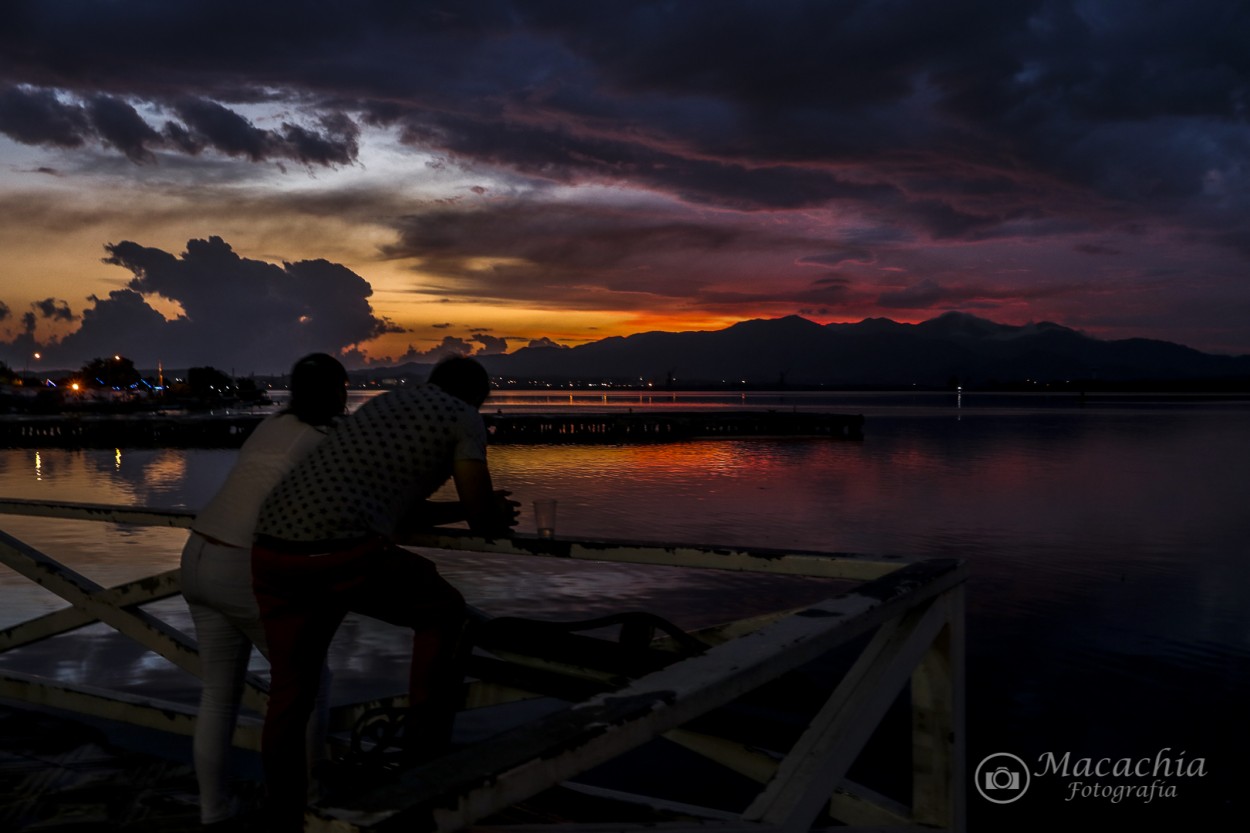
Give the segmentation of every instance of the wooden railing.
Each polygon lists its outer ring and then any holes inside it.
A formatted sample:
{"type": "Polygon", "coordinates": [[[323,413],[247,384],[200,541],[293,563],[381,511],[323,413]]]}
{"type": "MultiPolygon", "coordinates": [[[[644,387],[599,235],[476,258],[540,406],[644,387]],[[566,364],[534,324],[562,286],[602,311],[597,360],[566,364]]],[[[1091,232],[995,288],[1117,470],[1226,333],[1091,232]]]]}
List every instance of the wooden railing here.
{"type": "MultiPolygon", "coordinates": [[[[444,549],[841,578],[859,582],[853,589],[817,604],[694,632],[709,648],[608,688],[569,704],[567,708],[416,769],[400,771],[387,783],[339,805],[310,808],[306,829],[322,831],[465,830],[556,785],[587,795],[642,805],[662,817],[698,820],[689,827],[758,831],[805,830],[832,821],[859,827],[896,830],[965,829],[963,563],[947,559],[912,561],[846,555],[728,547],[652,545],[587,539],[546,540],[525,535],[491,541],[448,529],[412,540],[412,545],[444,549]],[[758,792],[735,811],[577,784],[579,774],[652,742],[673,742],[759,784],[758,792]],[[763,747],[709,731],[704,719],[835,651],[852,649],[864,643],[795,741],[763,747]],[[910,693],[911,755],[897,764],[909,770],[910,796],[890,798],[847,779],[847,773],[900,693],[910,693]]],[[[0,561],[69,602],[73,606],[0,631],[0,651],[15,649],[99,621],[198,675],[195,641],[141,609],[144,604],[179,593],[177,570],[106,589],[0,530],[0,561]]],[[[15,673],[0,673],[0,696],[188,735],[194,728],[194,710],[188,706],[15,673]]],[[[544,680],[587,679],[586,668],[540,655],[481,658],[469,702],[473,708],[551,692],[548,683],[527,685],[524,673],[489,679],[491,668],[541,669],[544,680]]],[[[92,520],[116,524],[188,527],[191,513],[141,508],[0,499],[0,513],[92,520]]],[[[240,746],[257,749],[259,720],[241,721],[235,740],[240,746]]],[[[336,725],[347,725],[374,702],[336,709],[336,725]]],[[[248,678],[247,703],[263,709],[264,681],[248,678]]]]}

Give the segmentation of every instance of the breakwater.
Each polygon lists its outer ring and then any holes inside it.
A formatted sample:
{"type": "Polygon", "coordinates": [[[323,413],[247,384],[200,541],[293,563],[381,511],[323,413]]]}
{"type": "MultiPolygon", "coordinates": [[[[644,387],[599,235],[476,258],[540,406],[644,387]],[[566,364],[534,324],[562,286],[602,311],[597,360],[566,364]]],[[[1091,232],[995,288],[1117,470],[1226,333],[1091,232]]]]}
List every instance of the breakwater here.
{"type": "MultiPolygon", "coordinates": [[[[702,438],[773,437],[824,437],[855,440],[863,438],[863,416],[855,415],[778,411],[709,413],[643,412],[583,414],[483,414],[493,442],[513,444],[584,443],[656,443],[702,438]]],[[[145,414],[120,416],[84,415],[0,416],[0,447],[121,448],[165,447],[180,448],[237,448],[265,416],[258,414],[216,414],[178,415],[145,414]]]]}
{"type": "Polygon", "coordinates": [[[506,415],[484,415],[494,442],[507,443],[603,443],[660,442],[702,438],[773,437],[795,436],[863,439],[863,416],[855,415],[778,411],[755,412],[704,412],[700,413],[644,412],[602,414],[506,415]]]}

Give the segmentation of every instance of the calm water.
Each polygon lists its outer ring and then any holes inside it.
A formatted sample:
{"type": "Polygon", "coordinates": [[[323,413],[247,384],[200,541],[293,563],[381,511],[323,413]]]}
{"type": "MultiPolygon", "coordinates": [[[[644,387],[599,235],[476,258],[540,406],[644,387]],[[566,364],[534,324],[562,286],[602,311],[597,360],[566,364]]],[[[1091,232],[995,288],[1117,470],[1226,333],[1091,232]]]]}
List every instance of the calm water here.
{"type": "MultiPolygon", "coordinates": [[[[723,542],[809,549],[966,558],[971,567],[968,614],[970,770],[989,752],[1009,751],[1031,762],[1044,752],[1094,758],[1154,757],[1156,753],[1206,758],[1206,776],[1179,780],[1176,799],[1067,799],[1070,778],[1043,778],[1015,805],[993,806],[971,791],[968,805],[975,829],[1023,829],[1039,823],[1153,822],[1184,812],[1211,823],[1247,809],[1242,787],[1250,773],[1246,704],[1250,690],[1250,402],[1187,398],[963,397],[945,395],[844,395],[834,409],[867,415],[864,441],[706,441],[654,446],[493,447],[495,478],[526,503],[541,496],[559,499],[559,533],[660,541],[723,542]]],[[[812,601],[832,588],[805,580],[756,581],[743,576],[454,556],[443,567],[471,601],[491,611],[575,616],[625,607],[647,607],[692,626],[755,609],[812,601]]],[[[0,496],[196,508],[205,502],[233,463],[233,451],[101,451],[0,450],[0,496]]],[[[83,523],[2,517],[2,527],[107,585],[175,565],[184,533],[168,530],[109,528],[83,523]]],[[[86,638],[44,649],[45,674],[141,688],[168,677],[162,663],[137,655],[100,659],[86,638]]],[[[344,630],[335,659],[345,679],[399,678],[403,640],[363,621],[344,630]]],[[[564,407],[830,407],[816,395],[645,402],[635,394],[574,400],[497,399],[489,406],[512,410],[564,407]]],[[[61,603],[7,572],[0,572],[0,625],[19,621],[61,603]]],[[[177,604],[164,603],[171,619],[182,615],[177,604]]]]}

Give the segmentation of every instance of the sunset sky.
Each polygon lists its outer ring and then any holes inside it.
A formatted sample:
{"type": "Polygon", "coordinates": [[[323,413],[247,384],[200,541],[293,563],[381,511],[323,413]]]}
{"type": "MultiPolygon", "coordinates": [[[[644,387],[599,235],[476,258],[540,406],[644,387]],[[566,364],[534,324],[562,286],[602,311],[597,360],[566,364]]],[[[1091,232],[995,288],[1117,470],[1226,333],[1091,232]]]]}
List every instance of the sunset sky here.
{"type": "Polygon", "coordinates": [[[210,364],[244,373],[278,370],[309,350],[340,352],[352,366],[432,357],[447,349],[509,353],[534,342],[567,345],[648,330],[717,329],[743,319],[799,314],[824,324],[879,316],[914,323],[957,309],[1011,325],[1051,320],[1102,338],[1155,337],[1218,353],[1250,353],[1250,6],[1233,0],[1083,2],[971,0],[589,2],[319,2],[208,0],[18,0],[0,11],[0,357],[12,367],[77,366],[91,357],[124,353],[142,367],[210,364]]]}

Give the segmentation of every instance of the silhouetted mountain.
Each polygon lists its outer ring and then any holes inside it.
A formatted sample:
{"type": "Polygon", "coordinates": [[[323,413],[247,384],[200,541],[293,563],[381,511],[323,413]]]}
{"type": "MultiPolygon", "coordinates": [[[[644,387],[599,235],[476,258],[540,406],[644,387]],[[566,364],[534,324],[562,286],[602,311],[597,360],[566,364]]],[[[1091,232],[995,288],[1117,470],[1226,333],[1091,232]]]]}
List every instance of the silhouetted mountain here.
{"type": "Polygon", "coordinates": [[[1145,339],[1102,341],[1049,321],[1021,326],[1000,324],[968,314],[950,313],[914,326],[877,318],[854,324],[821,325],[798,316],[741,322],[720,331],[654,332],[610,338],[569,349],[544,347],[524,348],[511,354],[479,357],[492,374],[525,380],[597,379],[683,385],[706,384],[877,386],[943,386],[956,379],[965,385],[1041,381],[1090,380],[1110,382],[1250,379],[1250,356],[1211,355],[1172,343],[1145,339]]]}

